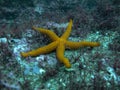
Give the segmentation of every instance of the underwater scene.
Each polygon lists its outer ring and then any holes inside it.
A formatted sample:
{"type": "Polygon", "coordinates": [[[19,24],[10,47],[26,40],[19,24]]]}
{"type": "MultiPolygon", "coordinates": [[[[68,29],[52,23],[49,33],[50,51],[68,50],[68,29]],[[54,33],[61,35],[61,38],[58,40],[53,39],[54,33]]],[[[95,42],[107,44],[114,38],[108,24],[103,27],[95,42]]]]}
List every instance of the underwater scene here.
{"type": "Polygon", "coordinates": [[[120,90],[120,0],[0,0],[0,90],[120,90]]]}

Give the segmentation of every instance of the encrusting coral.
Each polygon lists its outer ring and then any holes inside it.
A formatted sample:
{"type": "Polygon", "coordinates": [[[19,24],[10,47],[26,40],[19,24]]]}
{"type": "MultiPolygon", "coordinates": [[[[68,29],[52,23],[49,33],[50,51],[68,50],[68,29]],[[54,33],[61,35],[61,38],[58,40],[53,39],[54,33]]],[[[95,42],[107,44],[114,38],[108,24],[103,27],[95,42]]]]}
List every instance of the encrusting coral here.
{"type": "Polygon", "coordinates": [[[73,49],[77,49],[81,47],[87,47],[85,46],[91,47],[95,47],[100,46],[100,43],[98,42],[90,42],[86,41],[76,42],[69,41],[67,40],[71,32],[73,22],[72,21],[71,19],[67,27],[65,32],[64,33],[61,37],[59,37],[53,32],[49,30],[41,28],[33,27],[33,30],[36,30],[40,32],[49,36],[53,42],[52,42],[49,44],[45,46],[38,48],[38,49],[27,52],[21,52],[21,55],[22,57],[35,56],[42,54],[46,54],[51,52],[52,51],[56,49],[56,55],[59,61],[64,64],[66,68],[70,68],[71,66],[71,65],[68,59],[64,57],[64,53],[66,48],[73,49]]]}

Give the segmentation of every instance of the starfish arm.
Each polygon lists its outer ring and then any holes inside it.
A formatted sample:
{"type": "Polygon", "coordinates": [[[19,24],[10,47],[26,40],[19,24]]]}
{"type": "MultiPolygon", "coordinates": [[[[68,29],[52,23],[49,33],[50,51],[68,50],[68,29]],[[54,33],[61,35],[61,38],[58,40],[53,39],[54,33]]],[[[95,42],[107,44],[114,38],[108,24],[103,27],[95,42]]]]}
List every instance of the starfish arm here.
{"type": "Polygon", "coordinates": [[[66,39],[68,38],[71,32],[73,21],[72,23],[72,19],[71,19],[67,27],[65,32],[64,33],[61,37],[61,38],[66,39]]]}
{"type": "Polygon", "coordinates": [[[87,46],[91,47],[95,47],[100,46],[100,43],[98,42],[90,42],[86,41],[76,42],[66,41],[66,47],[72,49],[76,49],[82,47],[87,47],[87,46]]]}
{"type": "Polygon", "coordinates": [[[48,35],[51,39],[53,41],[57,40],[59,37],[53,32],[49,30],[41,28],[38,28],[33,26],[32,29],[35,30],[36,30],[44,34],[48,35]]]}
{"type": "Polygon", "coordinates": [[[54,41],[56,42],[53,42],[43,47],[39,48],[38,49],[27,52],[21,52],[21,56],[24,57],[33,56],[37,56],[41,54],[45,54],[51,52],[52,51],[57,47],[58,41],[54,41]]]}
{"type": "Polygon", "coordinates": [[[60,43],[60,45],[58,45],[56,51],[56,55],[59,61],[64,64],[66,68],[70,68],[71,66],[71,65],[68,59],[64,57],[65,46],[64,45],[60,43]]]}

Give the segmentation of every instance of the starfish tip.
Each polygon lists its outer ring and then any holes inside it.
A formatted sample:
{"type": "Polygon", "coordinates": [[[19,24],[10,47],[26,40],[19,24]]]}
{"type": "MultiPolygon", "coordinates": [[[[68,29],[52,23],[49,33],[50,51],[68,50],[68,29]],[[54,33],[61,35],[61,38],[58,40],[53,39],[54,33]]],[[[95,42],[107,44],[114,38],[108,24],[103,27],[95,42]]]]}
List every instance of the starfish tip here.
{"type": "Polygon", "coordinates": [[[64,64],[66,68],[70,68],[71,66],[71,65],[68,59],[66,57],[63,61],[64,64]]]}
{"type": "Polygon", "coordinates": [[[28,55],[26,53],[22,52],[19,54],[23,57],[27,57],[28,55]]]}

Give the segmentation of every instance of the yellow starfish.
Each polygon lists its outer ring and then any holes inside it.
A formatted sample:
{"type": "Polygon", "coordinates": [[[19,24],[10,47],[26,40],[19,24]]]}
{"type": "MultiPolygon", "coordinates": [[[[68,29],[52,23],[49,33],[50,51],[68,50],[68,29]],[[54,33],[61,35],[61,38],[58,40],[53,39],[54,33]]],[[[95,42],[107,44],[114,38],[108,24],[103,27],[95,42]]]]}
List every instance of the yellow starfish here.
{"type": "Polygon", "coordinates": [[[43,47],[38,48],[38,49],[27,52],[21,52],[21,56],[25,57],[32,56],[36,56],[41,54],[45,54],[50,52],[56,49],[56,55],[59,61],[64,64],[66,68],[70,68],[71,66],[71,65],[68,59],[64,57],[64,52],[66,48],[72,49],[76,49],[80,47],[90,46],[91,47],[95,47],[100,46],[100,43],[98,42],[90,42],[86,41],[76,42],[69,41],[67,40],[70,34],[73,22],[72,24],[72,20],[71,19],[67,27],[65,32],[64,33],[61,37],[59,37],[53,32],[52,31],[41,28],[33,27],[34,30],[40,31],[40,32],[49,36],[53,42],[43,47]]]}

